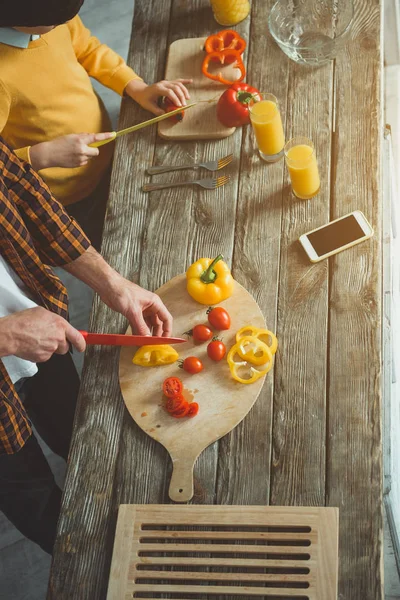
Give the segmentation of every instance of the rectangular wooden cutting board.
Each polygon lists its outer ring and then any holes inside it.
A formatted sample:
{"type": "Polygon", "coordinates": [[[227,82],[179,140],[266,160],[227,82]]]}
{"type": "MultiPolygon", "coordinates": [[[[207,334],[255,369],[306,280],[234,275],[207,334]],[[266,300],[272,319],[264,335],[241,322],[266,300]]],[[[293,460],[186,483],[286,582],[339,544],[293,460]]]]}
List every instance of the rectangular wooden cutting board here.
{"type": "Polygon", "coordinates": [[[229,599],[233,596],[239,600],[278,598],[285,600],[336,600],[338,572],[338,508],[254,506],[216,506],[120,505],[109,583],[107,600],[126,600],[133,598],[176,598],[229,599]]]}
{"type": "MultiPolygon", "coordinates": [[[[191,38],[177,40],[170,45],[166,69],[165,78],[169,80],[184,78],[193,79],[193,83],[187,86],[190,92],[190,102],[196,102],[216,98],[214,103],[202,103],[187,110],[181,123],[173,123],[168,120],[160,122],[158,126],[158,133],[163,139],[174,140],[221,139],[233,134],[236,128],[228,128],[219,123],[216,116],[216,101],[227,87],[220,83],[207,78],[202,74],[202,64],[205,54],[203,49],[206,38],[191,38]]],[[[224,70],[224,74],[235,79],[237,70],[228,65],[224,70]]],[[[216,65],[216,70],[220,67],[216,65]]]]}

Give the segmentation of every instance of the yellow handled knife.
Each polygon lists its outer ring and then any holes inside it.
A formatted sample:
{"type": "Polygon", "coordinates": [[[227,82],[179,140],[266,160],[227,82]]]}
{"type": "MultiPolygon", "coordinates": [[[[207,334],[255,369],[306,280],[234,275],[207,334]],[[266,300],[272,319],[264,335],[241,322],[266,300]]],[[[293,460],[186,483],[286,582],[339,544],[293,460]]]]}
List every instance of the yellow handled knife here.
{"type": "Polygon", "coordinates": [[[174,110],[153,118],[146,121],[124,129],[117,132],[112,132],[114,136],[105,140],[97,141],[88,145],[91,147],[99,147],[113,141],[118,137],[138,130],[166,119],[188,109],[189,108],[194,106],[198,103],[195,102],[179,108],[174,110]]]}

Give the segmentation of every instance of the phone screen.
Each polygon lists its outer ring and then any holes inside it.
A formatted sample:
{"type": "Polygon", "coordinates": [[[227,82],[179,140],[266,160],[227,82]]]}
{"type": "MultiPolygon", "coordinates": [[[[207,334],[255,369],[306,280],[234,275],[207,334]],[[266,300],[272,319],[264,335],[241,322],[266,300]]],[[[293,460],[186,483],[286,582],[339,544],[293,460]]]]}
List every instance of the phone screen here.
{"type": "Polygon", "coordinates": [[[365,236],[365,233],[353,215],[346,216],[347,217],[329,225],[317,231],[307,234],[308,239],[314,248],[318,256],[322,256],[339,248],[357,240],[365,236]]]}

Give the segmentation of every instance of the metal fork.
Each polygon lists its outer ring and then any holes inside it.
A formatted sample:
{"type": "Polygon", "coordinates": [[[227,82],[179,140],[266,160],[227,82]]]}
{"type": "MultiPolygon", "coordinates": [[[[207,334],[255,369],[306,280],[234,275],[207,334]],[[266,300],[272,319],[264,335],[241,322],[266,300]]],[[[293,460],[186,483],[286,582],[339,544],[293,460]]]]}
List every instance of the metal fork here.
{"type": "Polygon", "coordinates": [[[216,171],[225,167],[231,163],[233,159],[233,154],[230,154],[220,159],[203,163],[202,162],[196,163],[188,163],[183,165],[177,166],[156,166],[147,168],[147,174],[152,175],[170,172],[175,170],[194,169],[204,168],[210,171],[216,171]]]}
{"type": "Polygon", "coordinates": [[[142,189],[147,192],[169,188],[173,187],[184,186],[195,184],[207,189],[215,189],[222,186],[226,185],[230,180],[230,175],[224,175],[211,179],[207,179],[193,180],[181,182],[175,182],[156,184],[145,184],[142,189]]]}

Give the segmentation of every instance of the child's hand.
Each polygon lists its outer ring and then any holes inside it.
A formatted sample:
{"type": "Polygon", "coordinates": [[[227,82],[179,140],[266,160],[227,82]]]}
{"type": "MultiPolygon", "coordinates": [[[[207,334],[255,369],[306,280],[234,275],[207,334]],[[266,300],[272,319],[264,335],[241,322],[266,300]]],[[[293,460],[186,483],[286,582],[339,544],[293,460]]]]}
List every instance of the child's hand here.
{"type": "Polygon", "coordinates": [[[192,83],[192,79],[179,79],[174,81],[163,81],[149,85],[141,80],[133,80],[129,82],[125,89],[125,93],[141,105],[142,107],[156,115],[161,115],[165,112],[157,104],[159,97],[166,96],[178,107],[184,106],[188,103],[185,101],[190,98],[189,93],[184,84],[192,83]]]}
{"type": "Polygon", "coordinates": [[[90,143],[114,137],[112,133],[105,133],[93,134],[83,133],[81,134],[72,134],[60,137],[50,141],[37,144],[31,147],[30,152],[31,164],[36,171],[47,168],[54,167],[61,167],[72,168],[85,165],[94,157],[98,156],[99,152],[98,148],[89,147],[90,143]]]}

